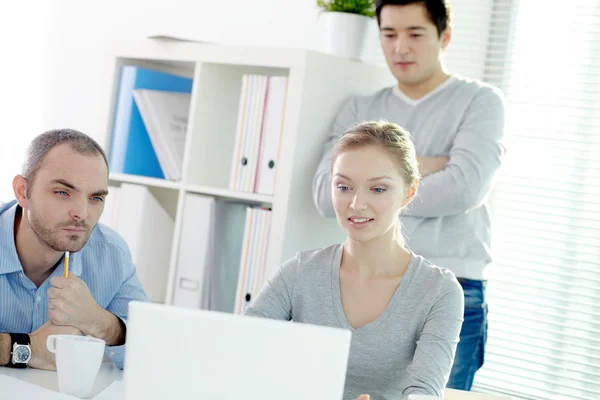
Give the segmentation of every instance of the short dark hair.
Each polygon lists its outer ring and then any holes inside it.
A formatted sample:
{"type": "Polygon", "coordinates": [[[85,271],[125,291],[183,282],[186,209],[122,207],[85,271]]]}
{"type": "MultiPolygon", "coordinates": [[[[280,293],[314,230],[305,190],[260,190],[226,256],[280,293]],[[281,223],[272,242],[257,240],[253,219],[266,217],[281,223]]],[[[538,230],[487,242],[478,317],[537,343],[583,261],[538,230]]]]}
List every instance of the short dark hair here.
{"type": "Polygon", "coordinates": [[[73,129],[55,129],[43,133],[37,136],[30,144],[26,152],[25,160],[22,167],[22,171],[21,175],[27,179],[30,185],[33,184],[36,175],[46,155],[56,146],[66,143],[70,143],[74,151],[79,154],[86,155],[102,155],[108,169],[108,161],[105,152],[95,140],[83,133],[73,129]]]}
{"type": "Polygon", "coordinates": [[[420,3],[424,5],[427,11],[430,20],[436,26],[439,36],[451,25],[451,10],[449,5],[446,0],[376,0],[376,15],[379,27],[381,25],[380,16],[382,8],[387,5],[406,5],[420,3]]]}

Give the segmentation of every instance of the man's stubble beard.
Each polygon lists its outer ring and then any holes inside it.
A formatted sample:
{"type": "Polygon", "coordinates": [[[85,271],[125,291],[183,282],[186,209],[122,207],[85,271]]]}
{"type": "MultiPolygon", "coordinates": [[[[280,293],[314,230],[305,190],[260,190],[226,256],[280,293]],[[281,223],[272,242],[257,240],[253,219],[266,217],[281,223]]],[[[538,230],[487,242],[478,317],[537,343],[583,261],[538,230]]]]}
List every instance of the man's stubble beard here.
{"type": "Polygon", "coordinates": [[[47,227],[44,220],[34,210],[30,209],[28,211],[28,219],[30,227],[40,241],[42,243],[56,251],[61,252],[67,251],[74,252],[80,251],[88,241],[91,230],[89,226],[84,222],[75,222],[71,221],[66,223],[60,223],[53,229],[47,227]],[[74,235],[69,236],[64,240],[59,239],[56,237],[63,227],[73,226],[87,229],[81,236],[74,235]]]}

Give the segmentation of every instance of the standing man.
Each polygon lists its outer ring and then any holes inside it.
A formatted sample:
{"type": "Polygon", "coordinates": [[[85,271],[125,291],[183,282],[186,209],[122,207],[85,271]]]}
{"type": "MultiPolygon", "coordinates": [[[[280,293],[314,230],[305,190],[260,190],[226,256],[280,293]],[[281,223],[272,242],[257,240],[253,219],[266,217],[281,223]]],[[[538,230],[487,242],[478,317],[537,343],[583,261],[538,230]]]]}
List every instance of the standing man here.
{"type": "Polygon", "coordinates": [[[367,120],[384,119],[402,126],[412,134],[417,152],[421,177],[418,195],[401,219],[407,244],[412,251],[425,257],[438,266],[451,269],[462,285],[465,297],[465,314],[458,347],[447,387],[470,391],[475,373],[483,364],[487,330],[487,305],[485,299],[485,270],[491,263],[491,231],[489,210],[485,203],[504,154],[504,97],[500,90],[484,83],[450,74],[443,65],[442,56],[451,39],[450,10],[445,0],[377,0],[376,8],[381,44],[388,66],[398,82],[396,86],[384,88],[371,95],[352,97],[338,112],[313,181],[314,202],[322,216],[331,217],[335,216],[331,198],[330,155],[334,144],[349,126],[367,120]]]}
{"type": "Polygon", "coordinates": [[[118,234],[106,226],[97,224],[104,207],[104,201],[108,193],[108,163],[102,148],[89,137],[77,131],[65,129],[49,131],[36,137],[29,147],[22,173],[14,178],[13,187],[16,200],[0,206],[0,365],[15,368],[29,367],[52,370],[56,368],[54,355],[46,349],[46,339],[51,334],[64,334],[89,335],[105,340],[107,356],[122,370],[124,363],[128,303],[132,300],[146,301],[147,297],[138,279],[127,244],[118,234]],[[64,273],[64,256],[66,251],[71,252],[68,273],[64,273]]]}

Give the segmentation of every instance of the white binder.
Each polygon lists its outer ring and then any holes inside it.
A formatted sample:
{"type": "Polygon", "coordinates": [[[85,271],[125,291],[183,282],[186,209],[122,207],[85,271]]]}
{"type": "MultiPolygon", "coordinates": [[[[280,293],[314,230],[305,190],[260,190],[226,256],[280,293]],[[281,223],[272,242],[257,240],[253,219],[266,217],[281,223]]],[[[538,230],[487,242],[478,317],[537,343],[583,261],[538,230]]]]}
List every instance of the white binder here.
{"type": "Polygon", "coordinates": [[[189,308],[197,308],[233,313],[238,276],[239,264],[243,240],[244,227],[247,205],[221,200],[208,196],[189,194],[185,198],[184,211],[187,218],[183,221],[177,263],[177,268],[173,300],[173,305],[189,308]]]}
{"type": "Polygon", "coordinates": [[[182,223],[181,236],[177,260],[177,270],[174,294],[173,305],[192,308],[207,308],[208,302],[207,284],[210,271],[211,259],[213,258],[215,214],[215,201],[213,197],[194,194],[187,194],[184,200],[184,212],[185,218],[182,223]]]}
{"type": "Polygon", "coordinates": [[[230,189],[238,191],[253,192],[255,183],[259,152],[260,148],[260,138],[262,127],[266,93],[268,80],[268,76],[249,74],[245,74],[242,78],[242,85],[239,103],[235,145],[234,145],[230,178],[230,189]]]}
{"type": "Polygon", "coordinates": [[[259,160],[258,161],[257,175],[254,192],[264,194],[273,194],[276,181],[276,177],[278,169],[279,156],[285,118],[286,97],[287,93],[288,77],[284,76],[271,76],[269,79],[261,140],[259,160]]]}

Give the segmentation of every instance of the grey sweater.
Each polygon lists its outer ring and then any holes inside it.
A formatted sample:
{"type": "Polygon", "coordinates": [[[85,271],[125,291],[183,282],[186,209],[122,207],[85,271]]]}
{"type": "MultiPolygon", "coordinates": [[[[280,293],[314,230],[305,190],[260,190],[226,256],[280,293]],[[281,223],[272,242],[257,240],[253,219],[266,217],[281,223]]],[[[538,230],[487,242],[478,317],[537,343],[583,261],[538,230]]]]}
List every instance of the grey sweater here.
{"type": "Polygon", "coordinates": [[[474,279],[485,279],[484,269],[491,263],[491,218],[485,201],[491,189],[505,151],[503,143],[504,131],[504,97],[499,90],[479,82],[457,77],[451,77],[436,89],[417,101],[410,99],[396,88],[385,88],[369,96],[358,96],[351,98],[339,112],[325,146],[313,182],[313,197],[317,208],[324,217],[335,217],[331,196],[331,180],[330,171],[331,151],[335,143],[349,126],[363,121],[382,119],[399,124],[412,134],[418,156],[449,156],[450,161],[445,170],[428,176],[421,181],[417,195],[401,218],[407,246],[436,265],[449,269],[458,277],[474,279]]]}
{"type": "Polygon", "coordinates": [[[373,400],[392,400],[407,399],[409,394],[427,394],[440,396],[449,376],[463,318],[464,301],[462,288],[450,271],[436,267],[423,258],[413,253],[408,267],[396,291],[384,312],[374,321],[355,330],[347,321],[341,302],[339,277],[343,245],[334,245],[327,248],[300,252],[293,258],[285,262],[246,309],[246,315],[349,329],[352,335],[345,386],[344,400],[352,400],[362,393],[370,394],[373,400]]]}

